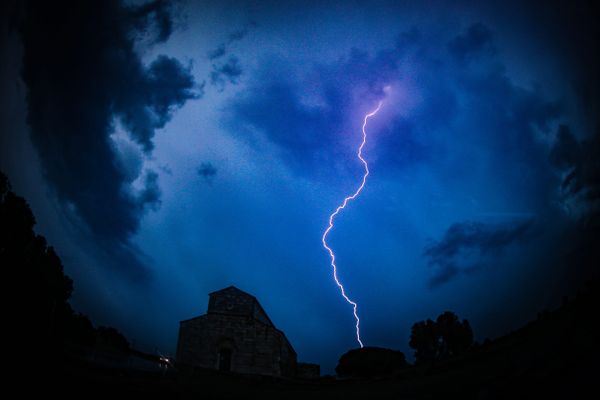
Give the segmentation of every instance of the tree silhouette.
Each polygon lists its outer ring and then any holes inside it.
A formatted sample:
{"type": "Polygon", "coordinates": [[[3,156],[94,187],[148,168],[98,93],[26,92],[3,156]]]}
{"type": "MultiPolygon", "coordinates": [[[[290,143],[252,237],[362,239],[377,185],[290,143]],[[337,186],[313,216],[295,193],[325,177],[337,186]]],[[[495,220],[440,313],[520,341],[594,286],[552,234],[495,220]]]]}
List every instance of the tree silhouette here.
{"type": "Polygon", "coordinates": [[[35,233],[33,229],[36,221],[25,199],[14,193],[6,176],[0,170],[0,263],[7,278],[6,284],[10,284],[18,293],[18,301],[13,304],[12,308],[20,336],[24,334],[36,334],[29,347],[38,347],[36,351],[45,350],[56,347],[64,335],[66,323],[73,313],[68,301],[71,295],[73,287],[72,280],[64,274],[61,261],[52,247],[48,246],[45,238],[35,233]]]}
{"type": "Polygon", "coordinates": [[[428,363],[453,357],[464,353],[473,343],[473,334],[469,323],[466,319],[461,322],[456,314],[447,310],[437,318],[435,322],[429,319],[415,323],[412,327],[409,346],[415,350],[415,359],[418,364],[428,363]]]}
{"type": "Polygon", "coordinates": [[[415,357],[416,363],[431,362],[436,359],[438,351],[438,344],[439,340],[437,334],[436,324],[430,318],[425,321],[421,321],[416,323],[412,326],[409,346],[415,350],[415,357]]]}
{"type": "Polygon", "coordinates": [[[0,171],[0,264],[4,273],[4,286],[12,285],[13,292],[16,288],[17,299],[11,306],[17,338],[32,356],[39,358],[39,354],[60,352],[65,342],[89,347],[93,346],[125,353],[129,350],[129,344],[124,336],[113,327],[100,327],[96,330],[87,316],[73,311],[68,301],[73,291],[73,281],[64,273],[62,263],[54,248],[48,245],[44,236],[34,233],[35,218],[25,199],[15,194],[5,174],[0,171]]]}
{"type": "Polygon", "coordinates": [[[473,334],[469,323],[466,319],[461,322],[456,314],[448,311],[446,311],[437,318],[436,322],[439,338],[440,349],[439,358],[443,359],[455,356],[464,353],[473,343],[473,334]]]}

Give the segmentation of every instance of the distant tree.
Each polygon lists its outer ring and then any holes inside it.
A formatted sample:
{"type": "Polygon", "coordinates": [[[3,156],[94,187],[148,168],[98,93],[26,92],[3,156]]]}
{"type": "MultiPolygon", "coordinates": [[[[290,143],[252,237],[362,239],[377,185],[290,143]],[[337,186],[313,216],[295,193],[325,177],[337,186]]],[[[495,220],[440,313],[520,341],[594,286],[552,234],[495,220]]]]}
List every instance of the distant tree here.
{"type": "Polygon", "coordinates": [[[439,339],[435,322],[428,318],[426,321],[421,321],[416,323],[412,326],[409,346],[415,350],[415,357],[416,363],[425,363],[434,361],[438,354],[438,346],[439,339]]]}
{"type": "Polygon", "coordinates": [[[336,368],[337,375],[343,377],[370,377],[387,375],[408,366],[405,356],[402,352],[389,349],[374,347],[363,347],[365,348],[353,349],[342,355],[336,368]]]}
{"type": "Polygon", "coordinates": [[[61,261],[53,248],[48,246],[44,237],[35,233],[33,229],[36,221],[26,200],[14,193],[6,176],[0,171],[0,263],[4,277],[3,282],[12,286],[18,293],[18,300],[11,306],[20,337],[24,341],[23,333],[36,335],[35,340],[29,341],[28,348],[39,347],[36,351],[56,347],[62,338],[66,321],[72,316],[72,310],[68,302],[73,289],[72,280],[64,274],[61,261]]]}
{"type": "Polygon", "coordinates": [[[435,322],[430,319],[418,322],[412,326],[409,346],[415,350],[415,359],[418,364],[428,363],[453,357],[462,354],[472,346],[473,342],[473,334],[469,323],[466,319],[461,322],[456,314],[448,311],[446,311],[437,318],[435,322]]]}
{"type": "Polygon", "coordinates": [[[107,327],[101,326],[96,329],[96,339],[95,343],[97,348],[122,353],[128,353],[130,348],[129,342],[127,340],[118,330],[112,327],[107,327]]]}
{"type": "Polygon", "coordinates": [[[473,333],[469,323],[466,319],[461,322],[456,314],[448,311],[446,311],[437,318],[436,322],[439,338],[440,349],[439,354],[439,358],[442,359],[449,358],[464,353],[473,343],[473,333]]]}

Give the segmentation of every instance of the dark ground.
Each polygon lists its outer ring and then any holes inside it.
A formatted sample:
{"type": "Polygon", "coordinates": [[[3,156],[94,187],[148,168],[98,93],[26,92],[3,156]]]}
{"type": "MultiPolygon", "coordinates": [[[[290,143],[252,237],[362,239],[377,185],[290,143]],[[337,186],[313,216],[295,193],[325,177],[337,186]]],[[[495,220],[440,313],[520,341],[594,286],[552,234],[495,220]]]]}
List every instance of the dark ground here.
{"type": "Polygon", "coordinates": [[[593,398],[597,396],[598,364],[600,330],[597,322],[599,283],[589,284],[575,299],[566,302],[555,311],[540,313],[535,321],[512,333],[474,348],[464,356],[429,366],[410,367],[389,376],[363,380],[353,379],[342,380],[328,377],[315,381],[288,380],[254,376],[247,376],[203,370],[188,371],[148,372],[121,369],[105,368],[72,359],[53,369],[54,373],[39,377],[40,382],[49,381],[43,386],[65,398],[101,397],[130,395],[148,398],[209,398],[286,399],[303,398],[354,399],[387,398],[410,399],[447,398],[490,399],[521,398],[593,398]]]}

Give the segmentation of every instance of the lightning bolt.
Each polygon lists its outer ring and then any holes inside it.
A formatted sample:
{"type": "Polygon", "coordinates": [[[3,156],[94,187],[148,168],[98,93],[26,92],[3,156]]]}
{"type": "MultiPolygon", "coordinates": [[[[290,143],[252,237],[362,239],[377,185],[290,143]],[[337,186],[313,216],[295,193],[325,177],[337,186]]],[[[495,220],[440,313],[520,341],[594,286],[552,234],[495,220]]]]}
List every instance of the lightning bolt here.
{"type": "Polygon", "coordinates": [[[337,274],[337,267],[335,261],[335,256],[333,251],[328,245],[326,240],[328,235],[333,228],[334,224],[334,218],[339,214],[341,210],[345,208],[350,201],[355,199],[360,194],[364,187],[369,173],[368,162],[363,158],[362,153],[367,138],[366,127],[368,119],[374,116],[380,109],[382,105],[382,101],[380,101],[376,109],[366,114],[363,121],[362,130],[362,142],[358,149],[357,155],[360,161],[363,163],[365,172],[364,172],[361,183],[357,190],[351,195],[346,197],[343,201],[329,217],[329,224],[322,237],[322,242],[323,246],[329,253],[331,260],[331,265],[333,269],[333,277],[337,285],[340,289],[342,295],[347,302],[353,306],[353,313],[356,320],[356,336],[361,348],[364,346],[360,338],[360,319],[357,312],[357,303],[351,300],[346,294],[344,287],[339,280],[337,274]]]}

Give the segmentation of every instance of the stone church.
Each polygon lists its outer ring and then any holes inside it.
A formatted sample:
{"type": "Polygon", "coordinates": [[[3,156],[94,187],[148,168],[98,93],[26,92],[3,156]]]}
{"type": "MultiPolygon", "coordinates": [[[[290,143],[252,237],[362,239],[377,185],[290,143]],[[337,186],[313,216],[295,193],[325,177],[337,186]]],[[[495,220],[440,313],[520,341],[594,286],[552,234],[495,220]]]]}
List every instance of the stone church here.
{"type": "Polygon", "coordinates": [[[179,365],[206,368],[242,373],[278,376],[290,376],[313,377],[319,375],[319,365],[297,363],[297,355],[284,333],[276,328],[260,304],[255,297],[232,286],[209,294],[208,310],[206,314],[180,322],[177,350],[177,361],[179,365]]]}

